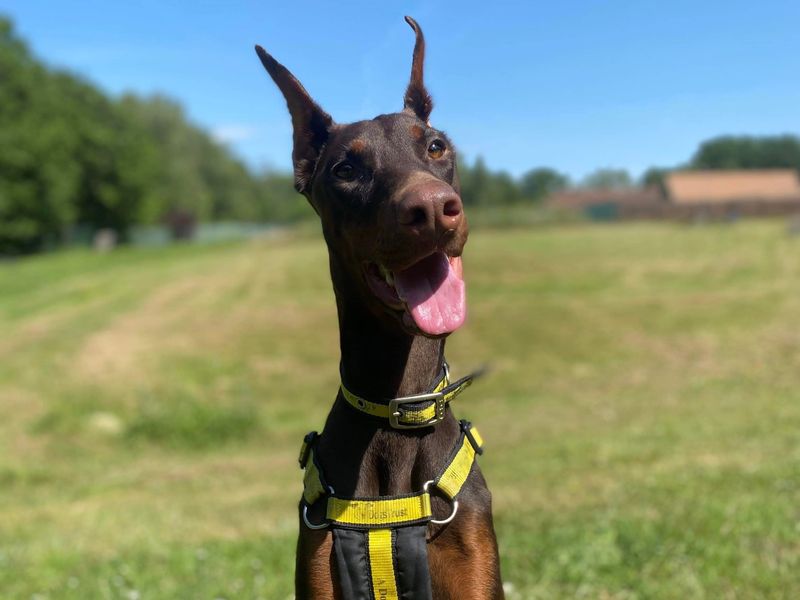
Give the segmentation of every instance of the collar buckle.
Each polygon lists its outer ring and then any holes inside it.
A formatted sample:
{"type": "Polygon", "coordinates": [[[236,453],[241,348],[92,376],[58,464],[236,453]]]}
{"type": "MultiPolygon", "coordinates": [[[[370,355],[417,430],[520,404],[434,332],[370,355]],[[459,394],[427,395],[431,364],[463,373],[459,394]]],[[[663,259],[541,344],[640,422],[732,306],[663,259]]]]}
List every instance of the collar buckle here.
{"type": "Polygon", "coordinates": [[[416,429],[435,425],[444,419],[446,406],[445,395],[442,391],[434,392],[396,398],[390,400],[388,407],[389,409],[389,422],[392,428],[399,429],[416,429]],[[403,405],[425,402],[426,401],[433,401],[434,416],[422,422],[400,422],[405,413],[399,408],[403,405]]]}

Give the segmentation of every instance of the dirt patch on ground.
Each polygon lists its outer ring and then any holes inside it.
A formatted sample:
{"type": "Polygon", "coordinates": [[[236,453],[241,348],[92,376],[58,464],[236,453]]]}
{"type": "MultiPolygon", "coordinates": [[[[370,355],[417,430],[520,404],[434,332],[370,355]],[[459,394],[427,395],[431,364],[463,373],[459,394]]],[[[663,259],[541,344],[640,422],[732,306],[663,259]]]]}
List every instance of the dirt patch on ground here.
{"type": "Polygon", "coordinates": [[[156,289],[138,307],[115,318],[104,328],[89,336],[76,353],[74,361],[76,373],[81,377],[91,381],[130,378],[148,366],[148,359],[170,351],[193,348],[197,342],[196,335],[187,327],[187,322],[197,315],[198,307],[209,300],[209,295],[215,296],[222,289],[235,283],[231,277],[221,277],[196,276],[179,280],[156,289]]]}
{"type": "Polygon", "coordinates": [[[237,346],[258,332],[266,332],[275,337],[276,343],[300,329],[312,328],[321,312],[325,312],[325,322],[335,328],[335,310],[328,298],[305,299],[302,306],[285,294],[275,280],[286,274],[282,268],[265,268],[262,256],[251,255],[199,275],[195,274],[159,286],[135,308],[116,317],[105,327],[89,336],[75,354],[74,371],[80,378],[93,383],[140,379],[147,370],[159,366],[171,354],[201,354],[213,351],[226,354],[237,351],[237,346]]]}

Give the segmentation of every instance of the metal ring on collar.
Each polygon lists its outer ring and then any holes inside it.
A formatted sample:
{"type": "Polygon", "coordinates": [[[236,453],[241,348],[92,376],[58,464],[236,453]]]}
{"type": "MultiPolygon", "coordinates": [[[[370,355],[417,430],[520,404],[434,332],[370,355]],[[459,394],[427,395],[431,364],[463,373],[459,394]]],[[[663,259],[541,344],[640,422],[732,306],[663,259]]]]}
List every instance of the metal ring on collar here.
{"type": "MultiPolygon", "coordinates": [[[[450,515],[445,519],[441,520],[431,519],[431,523],[439,525],[449,524],[454,518],[458,510],[459,504],[457,500],[452,500],[452,511],[450,515]]],[[[428,489],[431,484],[437,485],[434,480],[429,480],[423,485],[423,490],[428,493],[428,489]]]]}

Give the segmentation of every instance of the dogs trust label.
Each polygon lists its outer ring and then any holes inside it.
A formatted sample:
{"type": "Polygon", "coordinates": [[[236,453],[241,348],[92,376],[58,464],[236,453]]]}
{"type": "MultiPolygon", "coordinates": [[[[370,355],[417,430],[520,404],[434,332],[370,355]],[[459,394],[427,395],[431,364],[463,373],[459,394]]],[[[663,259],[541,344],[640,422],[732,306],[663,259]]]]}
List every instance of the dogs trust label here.
{"type": "Polygon", "coordinates": [[[430,495],[421,493],[419,496],[402,498],[393,500],[354,500],[344,501],[331,497],[328,508],[328,518],[336,522],[345,523],[371,524],[376,525],[416,521],[428,517],[430,513],[430,495]]]}
{"type": "Polygon", "coordinates": [[[404,506],[391,506],[384,502],[368,501],[355,501],[350,504],[348,515],[354,517],[360,521],[371,521],[376,522],[399,521],[407,519],[409,515],[408,507],[404,506]]]}

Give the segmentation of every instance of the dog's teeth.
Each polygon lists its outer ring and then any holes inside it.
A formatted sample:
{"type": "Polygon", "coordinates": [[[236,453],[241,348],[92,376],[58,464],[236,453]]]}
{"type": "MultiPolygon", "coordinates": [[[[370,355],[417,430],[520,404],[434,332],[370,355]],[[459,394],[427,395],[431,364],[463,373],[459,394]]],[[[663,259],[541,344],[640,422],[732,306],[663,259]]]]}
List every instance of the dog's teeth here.
{"type": "Polygon", "coordinates": [[[394,280],[392,272],[388,269],[382,265],[379,265],[379,269],[381,274],[386,282],[388,284],[393,287],[394,285],[394,280]]]}

